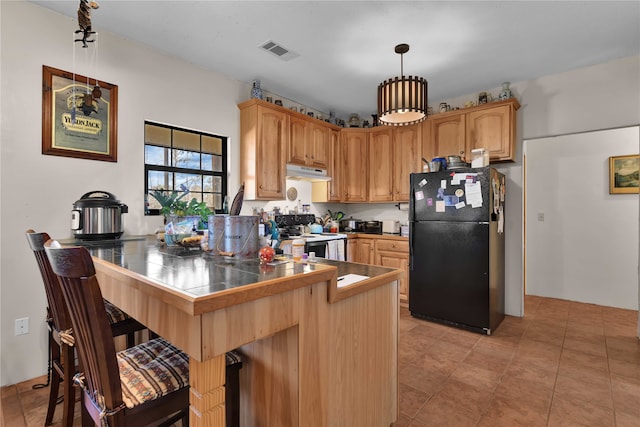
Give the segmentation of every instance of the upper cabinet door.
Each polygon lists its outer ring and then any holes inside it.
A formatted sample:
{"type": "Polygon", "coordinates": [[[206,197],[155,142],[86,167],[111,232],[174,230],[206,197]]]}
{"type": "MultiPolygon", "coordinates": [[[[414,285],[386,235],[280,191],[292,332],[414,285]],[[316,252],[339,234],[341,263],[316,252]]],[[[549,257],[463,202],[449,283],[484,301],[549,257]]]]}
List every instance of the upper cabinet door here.
{"type": "Polygon", "coordinates": [[[328,167],[330,150],[329,139],[329,135],[330,129],[322,124],[312,123],[309,119],[296,117],[293,113],[290,117],[290,139],[287,152],[287,163],[311,166],[325,169],[328,167]]]}
{"type": "Polygon", "coordinates": [[[289,119],[289,141],[287,153],[287,163],[303,165],[307,165],[307,152],[306,148],[307,144],[307,130],[308,122],[304,119],[292,116],[289,119]]]}
{"type": "Polygon", "coordinates": [[[271,200],[284,199],[286,181],[284,163],[285,156],[284,154],[288,140],[287,122],[288,122],[286,114],[259,106],[258,109],[258,138],[256,146],[256,180],[257,184],[256,193],[256,199],[271,200]]]}
{"type": "Polygon", "coordinates": [[[346,129],[342,131],[342,157],[341,161],[343,194],[342,201],[349,202],[363,202],[367,201],[368,153],[368,130],[364,129],[346,129]]]}
{"type": "Polygon", "coordinates": [[[515,109],[513,104],[509,104],[472,112],[467,114],[467,138],[470,149],[479,148],[484,148],[489,149],[490,161],[494,162],[507,161],[513,161],[515,154],[514,150],[515,134],[515,109]]]}
{"type": "Polygon", "coordinates": [[[422,154],[421,150],[422,138],[422,124],[394,128],[393,149],[394,169],[393,173],[394,191],[394,201],[409,201],[410,188],[409,175],[415,173],[422,171],[422,154]]]}
{"type": "Polygon", "coordinates": [[[307,161],[310,166],[322,168],[327,168],[329,164],[331,146],[330,148],[330,136],[331,130],[330,128],[312,122],[309,126],[309,143],[307,147],[308,151],[307,161]]]}
{"type": "Polygon", "coordinates": [[[369,201],[375,202],[394,201],[393,186],[393,172],[394,166],[393,145],[393,128],[384,126],[373,128],[369,135],[369,163],[368,172],[369,176],[368,197],[369,201]]]}
{"type": "Polygon", "coordinates": [[[424,156],[428,161],[436,157],[446,157],[450,155],[460,155],[463,159],[468,157],[465,142],[466,137],[465,128],[465,114],[461,113],[455,114],[444,113],[447,115],[440,118],[436,116],[424,122],[424,126],[429,126],[428,138],[424,140],[423,149],[424,156]]]}

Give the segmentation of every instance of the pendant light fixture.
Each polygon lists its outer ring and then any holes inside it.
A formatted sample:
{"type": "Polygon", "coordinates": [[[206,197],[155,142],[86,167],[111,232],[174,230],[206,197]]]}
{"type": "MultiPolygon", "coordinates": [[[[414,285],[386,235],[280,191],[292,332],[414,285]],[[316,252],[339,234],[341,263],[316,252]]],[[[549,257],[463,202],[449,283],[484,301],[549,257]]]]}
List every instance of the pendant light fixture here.
{"type": "Polygon", "coordinates": [[[401,76],[389,79],[385,81],[378,86],[378,116],[380,121],[383,125],[396,126],[403,126],[418,123],[427,118],[427,82],[423,77],[411,76],[405,77],[403,71],[403,54],[409,51],[409,44],[400,44],[395,47],[395,53],[400,54],[401,58],[401,76]]]}

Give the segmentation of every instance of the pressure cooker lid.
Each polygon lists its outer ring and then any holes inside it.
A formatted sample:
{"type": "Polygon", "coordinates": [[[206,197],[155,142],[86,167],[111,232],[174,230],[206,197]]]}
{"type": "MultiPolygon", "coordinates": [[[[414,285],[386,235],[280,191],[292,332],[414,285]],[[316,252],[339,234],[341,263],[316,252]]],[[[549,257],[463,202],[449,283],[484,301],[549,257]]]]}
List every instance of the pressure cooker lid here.
{"type": "Polygon", "coordinates": [[[121,208],[123,213],[128,212],[128,207],[117,199],[113,194],[105,191],[91,191],[81,196],[81,198],[74,203],[74,208],[81,208],[104,207],[102,208],[114,207],[121,208]]]}

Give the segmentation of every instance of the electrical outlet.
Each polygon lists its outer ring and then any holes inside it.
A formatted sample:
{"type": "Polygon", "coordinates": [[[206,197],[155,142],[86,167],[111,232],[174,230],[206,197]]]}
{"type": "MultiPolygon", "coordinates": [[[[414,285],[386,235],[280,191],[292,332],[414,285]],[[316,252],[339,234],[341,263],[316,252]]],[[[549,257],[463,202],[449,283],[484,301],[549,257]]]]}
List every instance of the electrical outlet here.
{"type": "Polygon", "coordinates": [[[537,217],[538,221],[543,222],[545,220],[544,217],[544,213],[541,212],[537,214],[537,217]]]}
{"type": "Polygon", "coordinates": [[[26,317],[24,318],[16,319],[15,322],[15,334],[16,336],[26,334],[29,332],[29,319],[30,318],[26,317]]]}

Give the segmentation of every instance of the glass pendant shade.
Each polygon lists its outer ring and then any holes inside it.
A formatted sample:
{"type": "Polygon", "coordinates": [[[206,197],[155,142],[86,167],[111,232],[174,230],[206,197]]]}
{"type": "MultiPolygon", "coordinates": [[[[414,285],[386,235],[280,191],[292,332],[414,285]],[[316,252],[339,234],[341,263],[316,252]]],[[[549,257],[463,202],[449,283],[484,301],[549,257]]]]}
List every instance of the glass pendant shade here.
{"type": "Polygon", "coordinates": [[[427,98],[428,86],[427,82],[424,78],[415,76],[404,77],[402,61],[402,55],[409,50],[408,44],[400,44],[395,47],[395,52],[401,55],[401,77],[390,78],[382,83],[378,86],[378,115],[380,123],[384,125],[395,126],[411,125],[423,121],[427,116],[427,98]]]}

